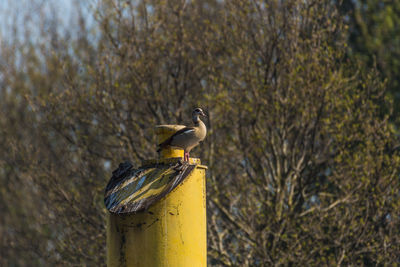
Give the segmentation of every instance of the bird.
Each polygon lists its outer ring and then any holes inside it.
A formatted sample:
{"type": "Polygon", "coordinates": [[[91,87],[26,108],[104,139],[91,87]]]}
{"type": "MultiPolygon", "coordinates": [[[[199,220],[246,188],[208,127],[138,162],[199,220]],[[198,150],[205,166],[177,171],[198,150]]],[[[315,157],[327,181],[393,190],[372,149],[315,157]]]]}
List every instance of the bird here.
{"type": "Polygon", "coordinates": [[[158,149],[157,152],[159,152],[164,148],[168,147],[173,147],[180,148],[184,150],[184,161],[189,161],[189,154],[192,149],[205,139],[207,131],[206,127],[204,123],[200,118],[200,116],[207,117],[201,108],[195,108],[192,113],[192,118],[194,126],[192,127],[186,127],[176,132],[166,140],[158,145],[158,149]]]}

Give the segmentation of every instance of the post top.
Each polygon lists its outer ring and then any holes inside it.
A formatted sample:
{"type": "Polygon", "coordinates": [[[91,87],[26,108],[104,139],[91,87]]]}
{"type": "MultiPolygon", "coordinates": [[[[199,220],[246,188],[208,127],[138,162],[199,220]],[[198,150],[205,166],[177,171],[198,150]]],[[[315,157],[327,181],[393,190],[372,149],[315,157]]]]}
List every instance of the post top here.
{"type": "MultiPolygon", "coordinates": [[[[165,141],[175,133],[181,129],[185,128],[185,126],[183,125],[159,125],[155,126],[155,133],[157,136],[157,144],[160,144],[165,141]]],[[[181,157],[181,159],[184,155],[184,151],[182,149],[169,147],[163,149],[159,155],[160,158],[168,158],[181,157]]]]}
{"type": "MultiPolygon", "coordinates": [[[[146,160],[142,161],[142,166],[154,165],[159,164],[166,164],[175,163],[183,159],[180,157],[175,158],[171,157],[172,158],[153,159],[146,160]]],[[[189,164],[196,165],[196,168],[204,169],[208,169],[209,168],[205,165],[202,165],[201,162],[200,158],[189,158],[189,164]]]]}

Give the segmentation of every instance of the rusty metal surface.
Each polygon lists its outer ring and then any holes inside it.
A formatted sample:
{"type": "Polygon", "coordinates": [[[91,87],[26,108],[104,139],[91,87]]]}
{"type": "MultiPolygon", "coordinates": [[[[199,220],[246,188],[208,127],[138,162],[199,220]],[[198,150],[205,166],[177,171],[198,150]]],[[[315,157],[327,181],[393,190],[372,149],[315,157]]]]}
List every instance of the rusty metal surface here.
{"type": "Polygon", "coordinates": [[[192,172],[196,165],[176,159],[164,162],[147,164],[135,170],[130,162],[126,162],[120,164],[118,169],[115,170],[106,188],[104,201],[107,209],[114,214],[125,214],[134,213],[145,209],[165,196],[175,188],[192,172]]]}

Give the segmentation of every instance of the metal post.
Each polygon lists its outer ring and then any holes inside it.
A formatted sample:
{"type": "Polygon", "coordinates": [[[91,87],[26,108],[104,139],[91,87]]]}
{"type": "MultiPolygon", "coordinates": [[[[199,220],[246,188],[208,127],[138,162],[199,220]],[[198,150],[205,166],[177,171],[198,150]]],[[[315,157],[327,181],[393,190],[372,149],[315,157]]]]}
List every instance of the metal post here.
{"type": "MultiPolygon", "coordinates": [[[[197,164],[195,168],[185,180],[168,194],[146,210],[133,214],[124,215],[108,214],[107,227],[107,267],[119,266],[146,267],[168,266],[175,267],[186,267],[207,266],[206,212],[205,171],[207,167],[197,164]]],[[[161,152],[159,161],[178,156],[183,157],[183,150],[170,149],[161,152]]],[[[169,126],[156,129],[160,140],[166,138],[179,128],[169,126]]],[[[199,163],[199,159],[190,159],[192,163],[199,163]]]]}

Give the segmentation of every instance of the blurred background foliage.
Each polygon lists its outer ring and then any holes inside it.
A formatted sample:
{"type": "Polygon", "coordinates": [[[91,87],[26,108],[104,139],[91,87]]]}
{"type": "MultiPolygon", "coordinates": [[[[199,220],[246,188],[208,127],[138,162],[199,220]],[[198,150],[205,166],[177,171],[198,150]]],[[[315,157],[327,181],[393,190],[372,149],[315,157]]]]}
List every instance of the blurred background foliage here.
{"type": "Polygon", "coordinates": [[[105,210],[103,202],[103,190],[113,170],[121,161],[128,160],[138,167],[143,159],[156,157],[156,142],[153,130],[154,125],[166,123],[189,124],[191,110],[200,105],[208,114],[208,138],[192,154],[201,158],[209,168],[207,176],[208,260],[210,266],[265,266],[292,265],[319,266],[323,265],[394,266],[400,263],[400,199],[398,121],[399,84],[398,80],[399,22],[399,5],[394,1],[329,1],[295,0],[247,1],[123,0],[71,1],[67,8],[60,8],[58,1],[7,1],[1,7],[2,25],[0,35],[0,193],[0,266],[105,266],[105,210]]]}
{"type": "Polygon", "coordinates": [[[376,68],[380,74],[380,79],[387,81],[387,95],[394,101],[395,107],[391,118],[395,123],[397,131],[400,123],[399,114],[400,116],[400,82],[400,26],[400,1],[385,1],[369,0],[364,1],[354,0],[344,0],[340,9],[345,17],[346,22],[349,24],[348,41],[351,48],[349,52],[350,57],[359,59],[362,63],[371,68],[376,68]]]}

